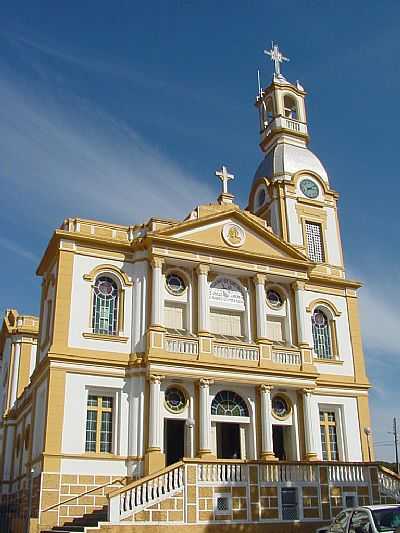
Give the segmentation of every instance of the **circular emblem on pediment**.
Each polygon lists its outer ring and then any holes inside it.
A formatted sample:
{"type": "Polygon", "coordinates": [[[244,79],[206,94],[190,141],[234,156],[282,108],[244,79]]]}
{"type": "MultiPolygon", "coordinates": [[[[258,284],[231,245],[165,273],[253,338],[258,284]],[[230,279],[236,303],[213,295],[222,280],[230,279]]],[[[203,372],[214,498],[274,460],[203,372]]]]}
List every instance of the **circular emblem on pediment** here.
{"type": "Polygon", "coordinates": [[[233,247],[239,247],[243,245],[245,241],[246,237],[245,231],[242,227],[237,224],[233,223],[228,223],[223,226],[222,232],[222,236],[225,242],[229,245],[233,247]]]}

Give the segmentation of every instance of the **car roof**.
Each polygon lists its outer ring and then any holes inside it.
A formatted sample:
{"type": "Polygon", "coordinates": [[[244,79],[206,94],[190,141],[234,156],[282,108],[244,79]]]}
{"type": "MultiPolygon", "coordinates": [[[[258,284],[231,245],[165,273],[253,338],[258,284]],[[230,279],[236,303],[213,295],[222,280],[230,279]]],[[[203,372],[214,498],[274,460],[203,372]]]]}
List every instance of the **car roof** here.
{"type": "Polygon", "coordinates": [[[386,504],[368,505],[362,506],[355,508],[358,509],[368,509],[372,511],[375,510],[387,509],[394,508],[400,508],[400,503],[396,504],[386,504]]]}

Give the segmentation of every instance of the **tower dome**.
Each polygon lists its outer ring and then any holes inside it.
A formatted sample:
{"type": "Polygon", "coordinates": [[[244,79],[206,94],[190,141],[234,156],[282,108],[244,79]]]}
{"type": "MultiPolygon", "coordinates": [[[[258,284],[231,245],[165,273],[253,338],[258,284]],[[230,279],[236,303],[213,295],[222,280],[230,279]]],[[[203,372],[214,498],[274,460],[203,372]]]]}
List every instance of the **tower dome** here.
{"type": "Polygon", "coordinates": [[[305,146],[300,146],[286,142],[282,142],[275,145],[269,150],[260,164],[257,169],[253,181],[253,185],[259,178],[278,179],[289,179],[296,173],[300,171],[308,172],[312,172],[316,174],[325,182],[329,184],[328,175],[323,165],[317,156],[305,146]]]}

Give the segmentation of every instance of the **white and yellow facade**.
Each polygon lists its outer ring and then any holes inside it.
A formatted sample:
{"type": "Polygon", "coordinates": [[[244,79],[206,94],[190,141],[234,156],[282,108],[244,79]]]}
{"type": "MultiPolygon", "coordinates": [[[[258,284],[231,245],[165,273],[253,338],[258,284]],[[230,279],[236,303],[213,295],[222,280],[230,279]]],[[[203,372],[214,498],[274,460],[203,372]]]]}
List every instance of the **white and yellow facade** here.
{"type": "MultiPolygon", "coordinates": [[[[237,206],[225,185],[217,203],[195,206],[184,221],[152,219],[142,225],[124,226],[77,218],[67,219],[53,235],[36,272],[43,278],[40,319],[21,317],[14,311],[7,312],[2,331],[2,450],[1,461],[3,501],[14,501],[19,491],[26,490],[30,517],[37,517],[40,527],[57,525],[107,504],[106,496],[117,484],[153,475],[183,458],[191,462],[277,464],[282,460],[300,465],[335,461],[361,464],[373,460],[368,401],[369,382],[365,370],[358,313],[357,291],[361,284],[346,278],[337,213],[338,194],[330,187],[328,175],[318,158],[309,150],[303,87],[288,83],[283,77],[275,77],[270,86],[259,94],[256,104],[260,113],[261,147],[266,156],[255,174],[246,210],[237,206]],[[324,332],[316,331],[316,320],[325,317],[324,332]],[[104,290],[103,304],[96,304],[100,290],[104,290]],[[114,307],[104,302],[112,294],[114,307]]],[[[303,518],[323,519],[327,514],[303,513],[303,518]]],[[[252,521],[253,517],[242,512],[237,520],[252,521]]]]}

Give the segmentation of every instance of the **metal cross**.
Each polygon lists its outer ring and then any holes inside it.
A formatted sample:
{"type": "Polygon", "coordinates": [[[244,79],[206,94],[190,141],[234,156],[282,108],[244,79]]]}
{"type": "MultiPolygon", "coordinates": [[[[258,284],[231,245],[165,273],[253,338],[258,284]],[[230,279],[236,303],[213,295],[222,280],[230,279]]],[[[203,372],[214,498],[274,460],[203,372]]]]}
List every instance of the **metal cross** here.
{"type": "Polygon", "coordinates": [[[223,165],[220,171],[216,171],[215,174],[218,178],[219,177],[222,183],[222,193],[227,195],[228,191],[228,181],[234,179],[234,175],[228,173],[227,167],[223,165]]]}
{"type": "Polygon", "coordinates": [[[281,75],[280,69],[280,65],[283,61],[287,62],[291,60],[283,55],[279,49],[278,45],[273,43],[273,40],[272,42],[272,46],[271,50],[264,50],[265,54],[270,56],[272,61],[274,62],[275,68],[275,75],[278,77],[282,76],[281,75]]]}

